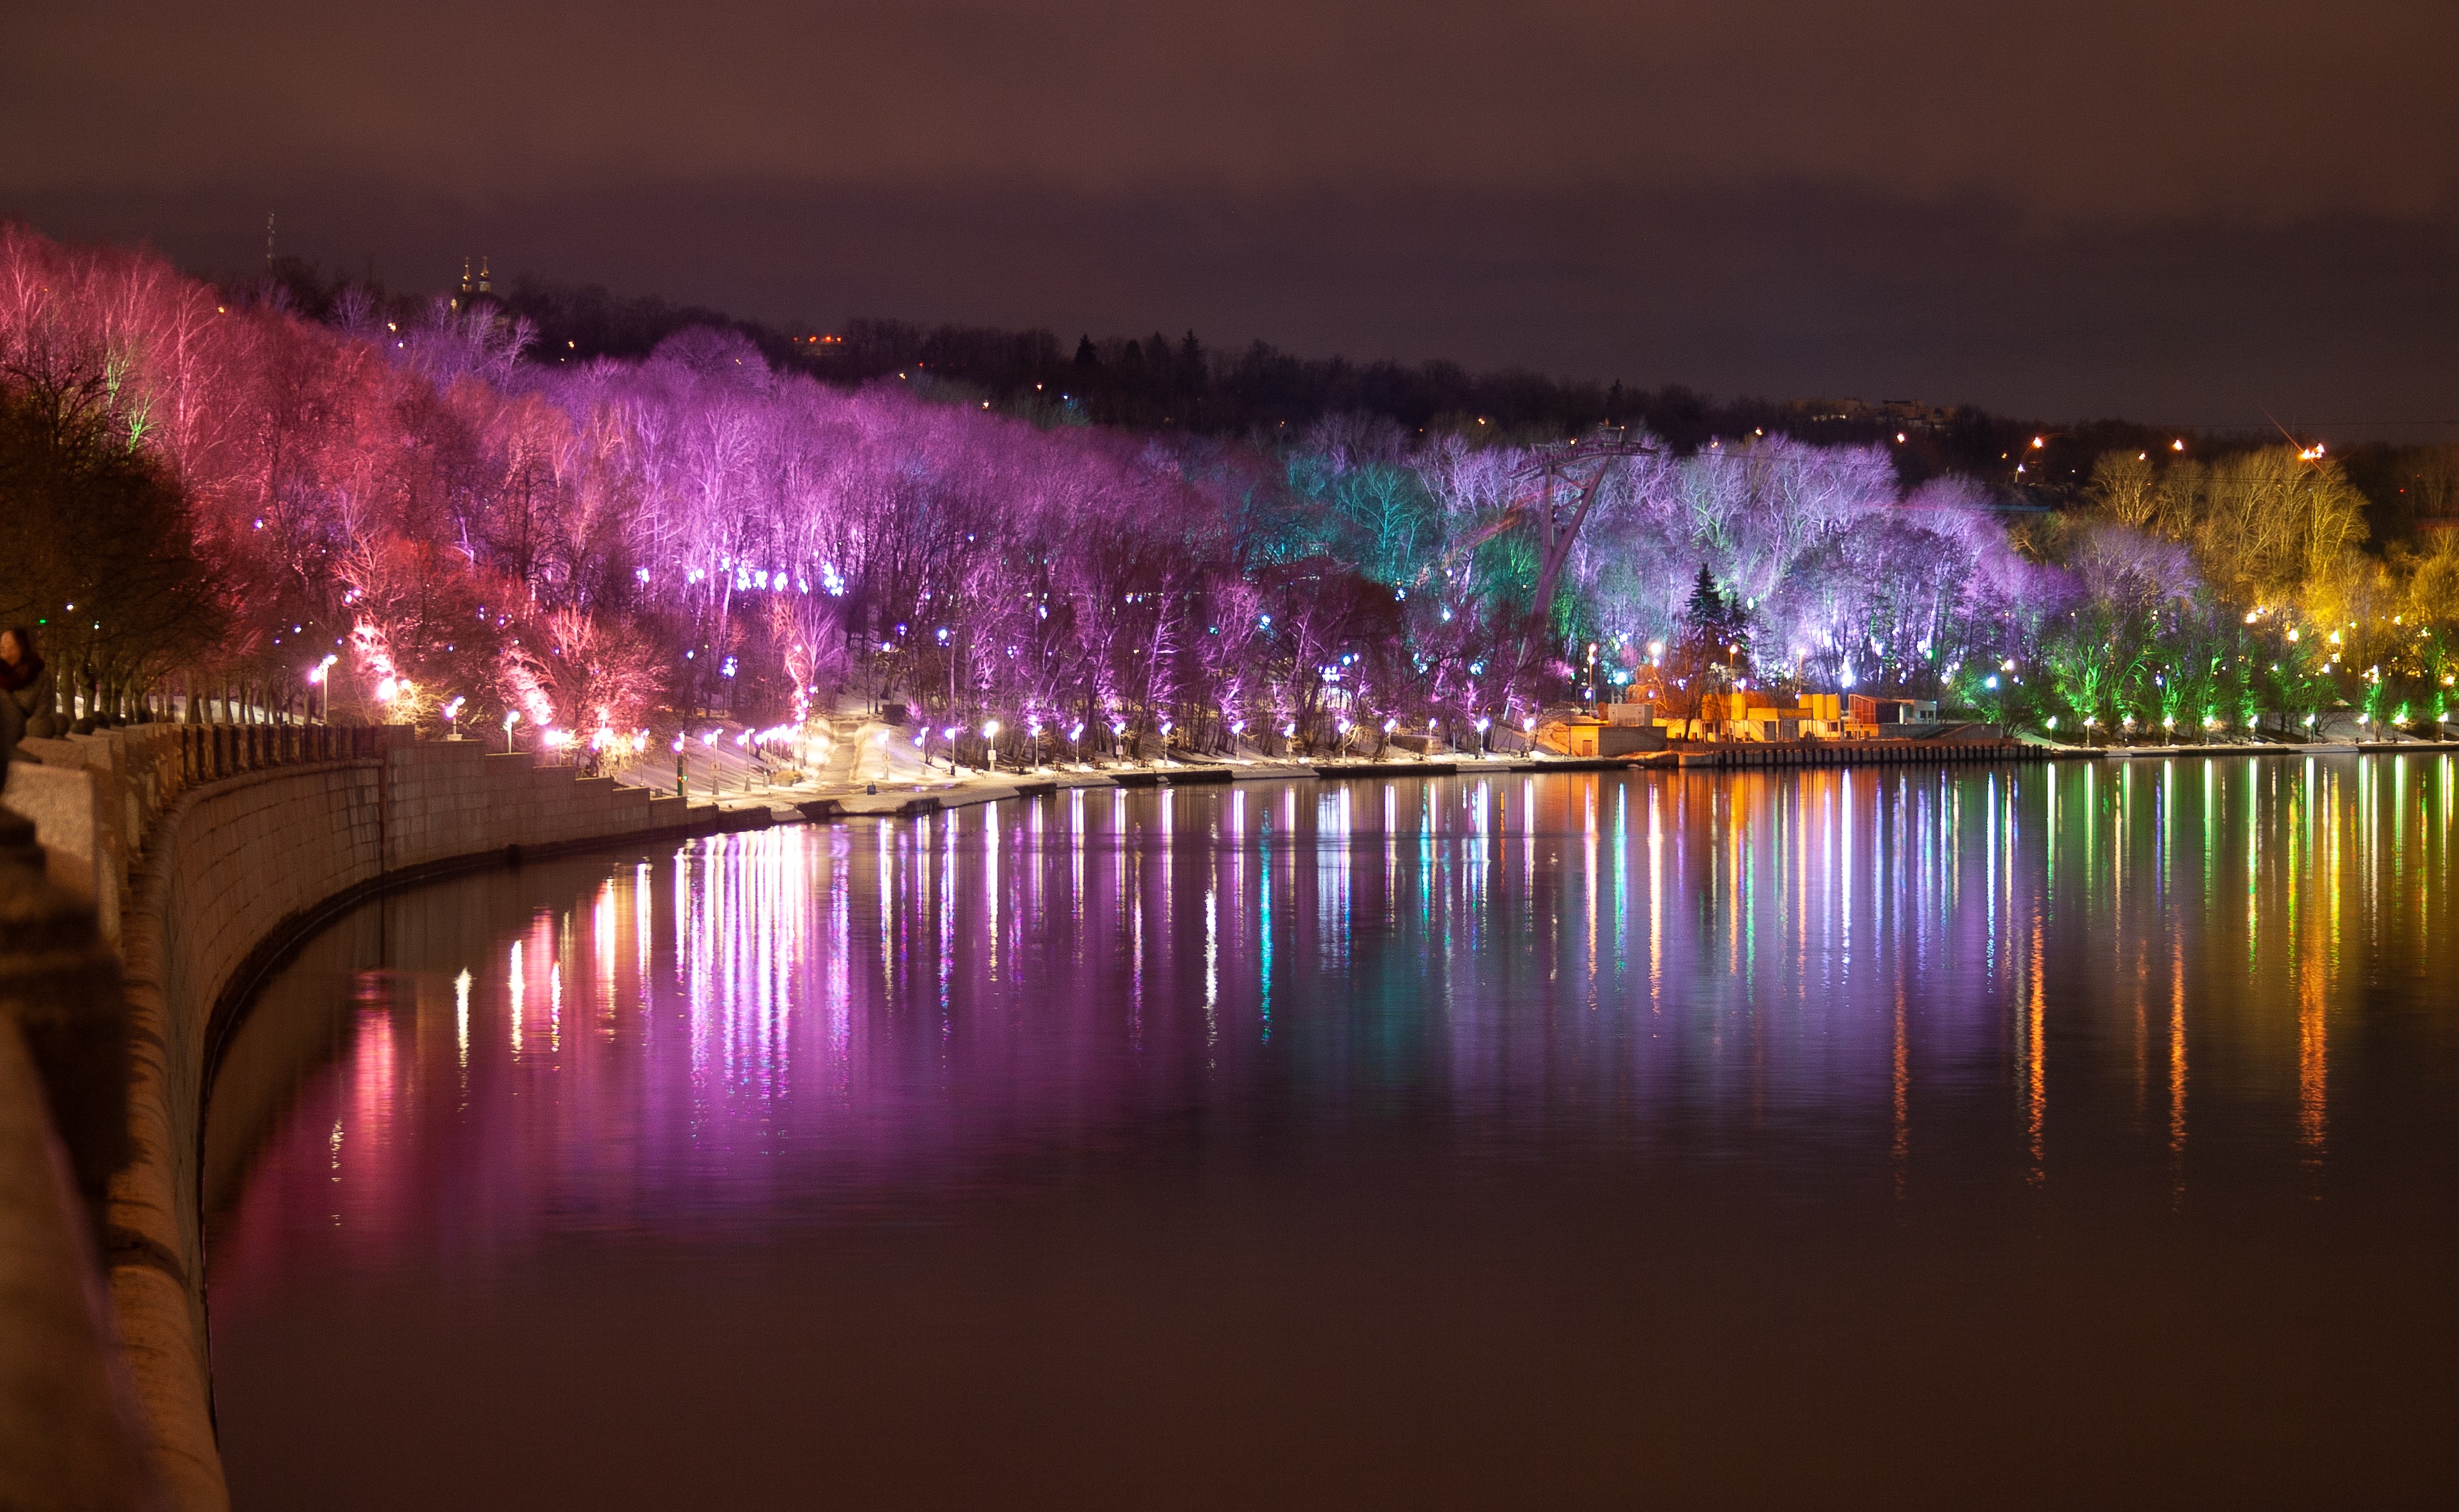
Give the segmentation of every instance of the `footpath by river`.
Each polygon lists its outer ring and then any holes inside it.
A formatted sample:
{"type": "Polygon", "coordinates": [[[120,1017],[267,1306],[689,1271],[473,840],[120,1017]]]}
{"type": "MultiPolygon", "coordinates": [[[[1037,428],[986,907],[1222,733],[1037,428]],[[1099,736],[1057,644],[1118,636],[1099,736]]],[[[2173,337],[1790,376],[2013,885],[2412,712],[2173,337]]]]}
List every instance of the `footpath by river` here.
{"type": "MultiPolygon", "coordinates": [[[[1392,746],[1371,757],[1349,753],[1314,758],[1179,753],[1151,760],[965,766],[948,755],[920,756],[909,730],[866,720],[839,720],[833,752],[811,773],[775,782],[763,763],[725,748],[690,752],[694,769],[679,785],[684,795],[732,815],[759,815],[776,823],[888,814],[908,816],[1068,788],[1184,787],[1314,778],[1335,780],[1597,770],[1741,770],[2253,757],[2264,759],[2435,750],[2452,744],[2437,737],[2375,729],[2337,716],[2301,739],[2218,735],[2201,742],[2074,745],[2034,736],[2013,736],[1987,724],[1952,723],[1870,739],[1736,740],[1659,740],[1655,748],[1618,756],[1578,756],[1538,747],[1512,754],[1439,751],[1430,755],[1392,746]]],[[[653,761],[631,768],[620,780],[662,791],[670,790],[663,766],[653,761]]]]}

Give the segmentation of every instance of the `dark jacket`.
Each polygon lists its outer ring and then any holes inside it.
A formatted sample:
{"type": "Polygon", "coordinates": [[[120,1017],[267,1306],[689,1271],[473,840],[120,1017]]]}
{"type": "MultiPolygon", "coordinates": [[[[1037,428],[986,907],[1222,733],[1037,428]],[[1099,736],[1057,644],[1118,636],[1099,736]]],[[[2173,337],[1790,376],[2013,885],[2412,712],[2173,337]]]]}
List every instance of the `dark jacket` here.
{"type": "Polygon", "coordinates": [[[49,665],[37,657],[29,664],[13,667],[0,662],[0,768],[13,756],[15,746],[24,736],[29,719],[36,715],[52,713],[53,703],[53,678],[49,665]]]}

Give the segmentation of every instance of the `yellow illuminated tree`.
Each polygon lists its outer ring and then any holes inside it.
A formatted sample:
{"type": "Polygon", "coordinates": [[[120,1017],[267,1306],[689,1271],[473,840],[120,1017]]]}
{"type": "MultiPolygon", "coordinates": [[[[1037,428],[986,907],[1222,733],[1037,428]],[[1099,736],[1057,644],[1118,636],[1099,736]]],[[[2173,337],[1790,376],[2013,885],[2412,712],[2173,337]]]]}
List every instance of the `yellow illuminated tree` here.
{"type": "Polygon", "coordinates": [[[2205,570],[2217,585],[2253,603],[2281,603],[2327,582],[2367,535],[2363,495],[2347,482],[2338,463],[2284,446],[2227,457],[2204,470],[2208,485],[2193,536],[2205,570]]]}

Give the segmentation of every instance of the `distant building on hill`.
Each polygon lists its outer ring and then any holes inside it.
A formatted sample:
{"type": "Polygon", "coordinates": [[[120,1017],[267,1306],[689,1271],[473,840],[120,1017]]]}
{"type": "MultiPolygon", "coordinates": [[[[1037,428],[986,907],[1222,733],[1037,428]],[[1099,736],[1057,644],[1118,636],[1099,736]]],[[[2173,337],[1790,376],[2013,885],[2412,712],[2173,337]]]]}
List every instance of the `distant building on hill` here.
{"type": "Polygon", "coordinates": [[[1875,402],[1849,396],[1839,399],[1817,399],[1794,401],[1786,407],[1812,422],[1861,422],[1890,425],[1902,430],[1942,430],[1951,419],[1951,410],[1916,399],[1886,399],[1875,402]]]}
{"type": "Polygon", "coordinates": [[[458,314],[481,307],[500,305],[501,302],[493,293],[488,260],[484,254],[476,260],[476,273],[473,276],[471,260],[465,257],[463,271],[457,291],[451,299],[451,309],[458,314]]]}

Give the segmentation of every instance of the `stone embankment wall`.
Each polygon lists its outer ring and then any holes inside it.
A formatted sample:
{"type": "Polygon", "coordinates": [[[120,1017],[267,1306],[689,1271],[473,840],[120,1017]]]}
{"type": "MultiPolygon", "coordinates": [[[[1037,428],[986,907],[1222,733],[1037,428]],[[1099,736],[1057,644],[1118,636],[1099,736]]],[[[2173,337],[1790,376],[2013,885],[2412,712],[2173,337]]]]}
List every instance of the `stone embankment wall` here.
{"type": "Polygon", "coordinates": [[[96,1253],[95,1219],[126,1149],[126,1014],[116,963],[96,934],[92,904],[50,883],[32,822],[0,808],[0,1508],[155,1506],[146,1425],[114,1342],[115,1328],[96,1253]]]}
{"type": "Polygon", "coordinates": [[[766,810],[727,823],[715,808],[695,806],[463,742],[414,743],[390,730],[352,759],[265,767],[192,788],[168,801],[144,831],[145,850],[120,879],[114,875],[112,836],[143,820],[142,808],[96,779],[95,826],[51,814],[45,830],[85,835],[90,858],[80,892],[97,908],[118,892],[116,924],[125,968],[129,1054],[126,1163],[111,1177],[100,1226],[103,1261],[124,1359],[152,1438],[153,1472],[172,1506],[207,1510],[228,1504],[213,1434],[204,1304],[200,1178],[204,1100],[219,1041],[256,982],[293,944],[353,903],[382,889],[514,858],[766,822],[766,810]]]}

